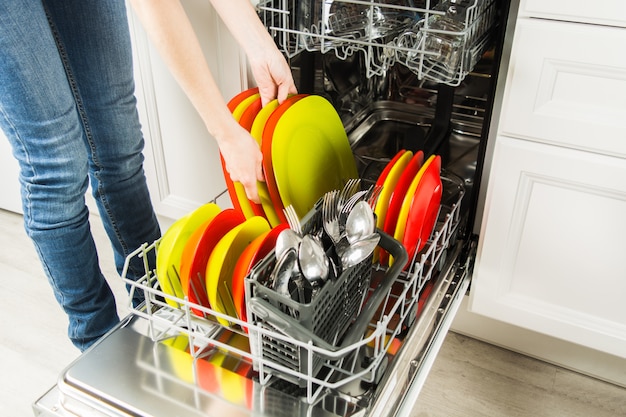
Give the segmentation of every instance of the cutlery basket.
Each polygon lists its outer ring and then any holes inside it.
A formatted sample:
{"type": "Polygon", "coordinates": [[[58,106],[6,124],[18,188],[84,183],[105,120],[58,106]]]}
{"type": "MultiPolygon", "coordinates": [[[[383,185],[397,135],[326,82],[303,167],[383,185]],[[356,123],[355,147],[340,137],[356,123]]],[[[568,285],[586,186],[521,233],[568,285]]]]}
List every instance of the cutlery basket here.
{"type": "MultiPolygon", "coordinates": [[[[347,345],[351,342],[344,339],[349,329],[357,336],[352,345],[363,336],[365,329],[351,329],[357,316],[374,312],[378,306],[370,306],[362,309],[369,289],[372,272],[372,256],[355,266],[344,270],[337,278],[330,278],[308,304],[303,304],[281,294],[262,284],[269,278],[276,263],[276,255],[272,252],[255,267],[246,279],[246,297],[249,313],[249,320],[269,332],[260,332],[250,327],[250,345],[252,350],[264,360],[258,361],[266,366],[262,371],[303,386],[320,372],[324,365],[340,361],[345,354],[338,352],[341,344],[347,345]],[[280,338],[272,336],[277,332],[286,336],[280,338]],[[302,344],[310,344],[321,349],[315,349],[302,344]]],[[[321,207],[319,203],[303,220],[303,233],[317,233],[321,228],[321,207]]],[[[400,259],[403,255],[404,248],[390,237],[381,235],[381,246],[400,259]]],[[[387,273],[385,280],[393,281],[400,273],[399,269],[392,268],[387,273]]],[[[371,320],[358,320],[366,325],[371,320]]],[[[259,370],[257,362],[255,369],[259,370]]]]}

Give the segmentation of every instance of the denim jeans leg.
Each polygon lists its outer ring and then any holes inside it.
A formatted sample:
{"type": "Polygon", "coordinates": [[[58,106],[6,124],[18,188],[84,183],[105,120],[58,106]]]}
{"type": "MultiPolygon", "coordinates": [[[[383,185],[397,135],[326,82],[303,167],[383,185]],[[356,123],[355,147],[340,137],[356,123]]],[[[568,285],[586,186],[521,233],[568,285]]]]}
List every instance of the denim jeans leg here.
{"type": "MultiPolygon", "coordinates": [[[[91,187],[105,228],[112,243],[117,269],[121,273],[125,258],[143,243],[150,243],[160,236],[159,226],[152,207],[143,169],[143,151],[144,143],[135,100],[131,42],[126,13],[125,2],[121,0],[84,0],[80,2],[58,2],[46,0],[47,8],[65,58],[71,68],[71,77],[77,88],[80,114],[86,127],[86,136],[89,152],[91,187]]],[[[137,279],[145,274],[142,259],[134,258],[131,262],[127,277],[137,279]]],[[[135,291],[134,305],[141,301],[141,293],[135,291]]]]}
{"type": "Polygon", "coordinates": [[[7,0],[0,3],[0,99],[0,123],[11,143],[13,152],[19,163],[25,228],[34,243],[57,300],[69,317],[68,334],[73,343],[82,351],[119,321],[113,295],[100,270],[95,246],[90,231],[84,197],[88,182],[88,163],[83,129],[65,71],[58,53],[41,2],[7,0]]]}
{"type": "Polygon", "coordinates": [[[0,3],[0,124],[10,141],[20,167],[25,226],[36,247],[57,299],[68,315],[70,340],[83,351],[118,322],[114,298],[99,268],[97,253],[90,231],[84,197],[90,176],[107,231],[112,240],[119,269],[127,251],[158,237],[158,225],[150,204],[141,163],[142,140],[132,90],[132,65],[127,57],[130,53],[125,10],[121,1],[91,2],[52,2],[46,4],[51,26],[41,3],[28,0],[7,0],[0,3]],[[80,34],[67,32],[65,28],[82,21],[88,12],[92,13],[88,24],[82,25],[80,34]],[[119,36],[125,40],[109,50],[94,47],[99,43],[103,45],[119,36]],[[82,55],[93,48],[103,55],[98,59],[82,55]],[[126,64],[119,67],[122,57],[126,64]],[[104,9],[96,9],[99,2],[104,9]]]}

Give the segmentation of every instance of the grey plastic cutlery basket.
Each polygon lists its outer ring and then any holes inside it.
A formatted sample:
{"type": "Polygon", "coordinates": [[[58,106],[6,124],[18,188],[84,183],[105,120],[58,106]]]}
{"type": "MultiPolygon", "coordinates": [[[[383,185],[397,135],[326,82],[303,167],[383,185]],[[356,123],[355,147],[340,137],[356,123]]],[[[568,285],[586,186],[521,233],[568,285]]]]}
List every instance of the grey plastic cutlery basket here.
{"type": "MultiPolygon", "coordinates": [[[[341,360],[343,354],[335,355],[337,351],[346,349],[345,356],[352,352],[348,347],[361,339],[378,306],[408,260],[405,248],[396,240],[379,230],[381,237],[379,245],[397,260],[387,271],[384,280],[366,300],[373,268],[371,256],[359,264],[343,271],[338,277],[328,280],[309,304],[302,304],[278,293],[264,284],[272,272],[277,259],[273,251],[254,268],[246,279],[246,296],[249,320],[270,332],[259,332],[250,327],[250,345],[265,365],[263,371],[303,386],[321,371],[324,364],[341,360]],[[312,350],[302,344],[312,343],[318,349],[312,350]],[[271,332],[276,332],[288,337],[272,337],[271,332]]],[[[321,227],[321,205],[317,204],[302,221],[303,233],[317,233],[321,227]]]]}

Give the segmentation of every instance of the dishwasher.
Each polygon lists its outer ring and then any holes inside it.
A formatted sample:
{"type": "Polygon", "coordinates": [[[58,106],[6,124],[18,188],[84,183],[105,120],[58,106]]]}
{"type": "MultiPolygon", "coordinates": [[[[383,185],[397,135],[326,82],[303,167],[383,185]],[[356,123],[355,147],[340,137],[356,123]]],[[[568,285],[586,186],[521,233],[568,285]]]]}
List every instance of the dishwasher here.
{"type": "MultiPolygon", "coordinates": [[[[140,290],[147,300],[98,342],[65,368],[54,386],[32,405],[36,416],[386,416],[409,416],[464,295],[469,291],[478,234],[474,225],[492,114],[502,93],[497,77],[504,71],[511,28],[506,26],[515,12],[508,0],[411,0],[369,1],[261,0],[257,5],[259,16],[289,60],[300,93],[323,95],[333,104],[345,128],[361,181],[374,183],[391,159],[402,149],[441,157],[442,196],[438,214],[427,243],[410,257],[402,244],[382,232],[380,246],[399,261],[388,267],[369,260],[359,266],[358,280],[342,272],[340,282],[350,286],[350,315],[320,306],[323,324],[342,327],[341,337],[330,344],[288,319],[278,319],[254,302],[255,285],[275,260],[270,254],[257,265],[246,279],[246,299],[250,313],[246,323],[230,318],[185,300],[161,292],[147,260],[157,248],[157,242],[147,243],[128,257],[142,257],[147,273],[137,282],[126,280],[131,292],[140,290]],[[220,326],[219,319],[235,321],[239,326],[220,326]],[[192,313],[199,308],[213,319],[206,319],[192,313]]],[[[315,228],[319,221],[319,206],[302,219],[304,228],[315,228]]],[[[326,297],[346,297],[338,288],[330,288],[326,297]]]]}

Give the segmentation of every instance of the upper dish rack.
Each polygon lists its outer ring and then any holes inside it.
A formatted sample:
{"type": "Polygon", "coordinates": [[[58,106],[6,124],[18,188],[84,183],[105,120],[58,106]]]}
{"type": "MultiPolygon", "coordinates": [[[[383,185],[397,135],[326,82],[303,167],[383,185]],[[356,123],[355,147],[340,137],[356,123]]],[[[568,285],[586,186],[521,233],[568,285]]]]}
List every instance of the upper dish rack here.
{"type": "Polygon", "coordinates": [[[492,29],[495,25],[497,12],[495,0],[383,0],[379,1],[345,0],[338,1],[330,0],[261,0],[257,6],[259,16],[285,54],[291,58],[304,51],[334,52],[339,59],[345,59],[356,52],[363,52],[367,77],[384,75],[389,67],[395,63],[405,65],[421,79],[457,86],[473,68],[489,45],[492,29]]]}

